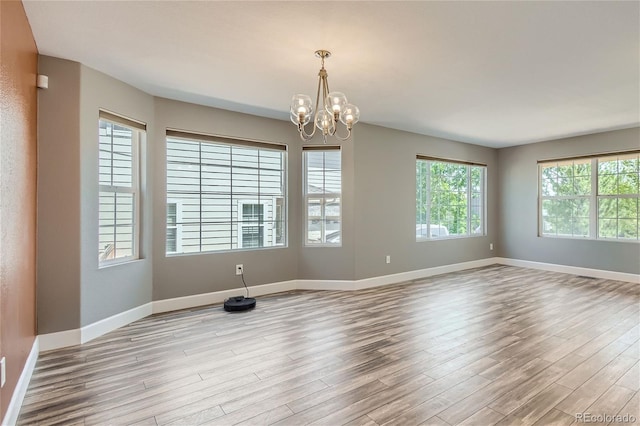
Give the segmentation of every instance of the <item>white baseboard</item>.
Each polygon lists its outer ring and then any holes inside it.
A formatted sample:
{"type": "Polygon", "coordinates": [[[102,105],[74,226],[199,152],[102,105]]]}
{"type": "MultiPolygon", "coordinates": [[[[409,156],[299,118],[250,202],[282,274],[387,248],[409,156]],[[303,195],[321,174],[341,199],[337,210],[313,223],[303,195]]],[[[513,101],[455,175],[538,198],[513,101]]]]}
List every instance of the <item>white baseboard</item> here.
{"type": "Polygon", "coordinates": [[[81,328],[80,331],[81,343],[84,343],[94,339],[116,329],[129,324],[135,321],[151,315],[153,311],[152,306],[152,301],[143,305],[125,311],[88,325],[81,328]]]}
{"type": "Polygon", "coordinates": [[[355,290],[363,289],[387,285],[448,273],[492,265],[498,263],[497,258],[487,258],[478,260],[440,266],[417,270],[382,276],[363,279],[355,281],[355,290]]]}
{"type": "Polygon", "coordinates": [[[636,274],[618,272],[605,270],[595,269],[548,263],[529,261],[517,259],[505,258],[495,258],[495,263],[511,266],[521,267],[548,271],[587,276],[598,278],[621,281],[640,284],[640,275],[636,274]]]}
{"type": "MultiPolygon", "coordinates": [[[[244,295],[246,289],[241,288],[207,293],[154,301],[152,311],[154,313],[160,313],[219,303],[221,303],[226,299],[233,296],[244,295]]],[[[297,280],[281,282],[248,287],[250,296],[257,296],[293,290],[297,290],[297,280]]]]}
{"type": "Polygon", "coordinates": [[[45,334],[39,336],[40,342],[39,346],[41,352],[85,343],[123,326],[150,315],[153,313],[152,302],[145,304],[117,314],[88,325],[78,329],[69,330],[45,334]]]}
{"type": "Polygon", "coordinates": [[[81,344],[81,329],[74,329],[72,330],[68,330],[38,335],[39,341],[40,352],[76,345],[81,344]]]}
{"type": "Polygon", "coordinates": [[[392,284],[453,272],[480,267],[487,266],[498,263],[498,258],[488,258],[478,260],[447,265],[440,266],[417,270],[357,280],[298,280],[298,285],[297,289],[306,290],[335,290],[350,291],[359,290],[392,284]]]}
{"type": "Polygon", "coordinates": [[[297,290],[317,290],[340,291],[351,291],[356,289],[355,286],[356,281],[352,280],[297,280],[297,290]]]}
{"type": "MultiPolygon", "coordinates": [[[[478,260],[447,265],[357,280],[293,280],[249,287],[250,296],[256,296],[294,290],[324,290],[353,291],[398,283],[448,273],[497,264],[535,269],[636,283],[640,283],[640,275],[610,271],[505,258],[493,257],[478,260]]],[[[111,331],[152,314],[172,311],[219,303],[232,296],[244,294],[244,288],[233,289],[154,301],[115,315],[78,329],[40,335],[39,348],[43,351],[85,343],[111,331]]]]}
{"type": "Polygon", "coordinates": [[[16,424],[23,401],[33,372],[38,358],[39,350],[39,337],[36,335],[31,350],[18,380],[4,418],[2,421],[2,426],[12,426],[16,424]]]}

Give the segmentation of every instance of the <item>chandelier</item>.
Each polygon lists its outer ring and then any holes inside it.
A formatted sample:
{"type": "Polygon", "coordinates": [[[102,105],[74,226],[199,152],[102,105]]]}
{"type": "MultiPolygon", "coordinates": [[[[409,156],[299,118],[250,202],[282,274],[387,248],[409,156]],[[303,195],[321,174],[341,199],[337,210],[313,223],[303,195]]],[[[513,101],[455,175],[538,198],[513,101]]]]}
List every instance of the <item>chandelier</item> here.
{"type": "Polygon", "coordinates": [[[324,67],[325,58],[330,57],[331,52],[324,50],[316,50],[315,55],[321,59],[321,68],[318,74],[318,81],[315,116],[313,113],[314,107],[309,96],[302,94],[293,95],[290,112],[292,122],[297,125],[300,136],[303,141],[307,141],[314,137],[317,129],[322,132],[323,140],[326,145],[328,136],[333,136],[342,141],[349,139],[353,125],[358,122],[360,114],[358,107],[348,103],[346,96],[340,92],[329,92],[328,75],[324,67]],[[342,122],[346,127],[346,136],[342,137],[337,133],[338,121],[342,122]],[[310,134],[306,132],[305,127],[311,120],[313,114],[314,126],[310,134]]]}

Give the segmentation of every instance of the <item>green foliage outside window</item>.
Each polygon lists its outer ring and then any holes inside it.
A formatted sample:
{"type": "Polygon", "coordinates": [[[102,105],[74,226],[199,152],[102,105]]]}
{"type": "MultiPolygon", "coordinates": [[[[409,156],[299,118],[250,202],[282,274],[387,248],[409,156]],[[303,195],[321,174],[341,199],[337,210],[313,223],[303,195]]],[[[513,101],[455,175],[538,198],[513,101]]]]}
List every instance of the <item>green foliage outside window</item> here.
{"type": "Polygon", "coordinates": [[[483,234],[484,194],[484,167],[440,161],[424,160],[418,159],[416,163],[416,238],[435,238],[450,235],[462,235],[483,234]]]}
{"type": "Polygon", "coordinates": [[[554,163],[543,163],[540,168],[541,224],[541,235],[581,237],[617,239],[637,240],[639,233],[639,207],[638,195],[640,191],[640,162],[637,154],[573,160],[554,163]]]}

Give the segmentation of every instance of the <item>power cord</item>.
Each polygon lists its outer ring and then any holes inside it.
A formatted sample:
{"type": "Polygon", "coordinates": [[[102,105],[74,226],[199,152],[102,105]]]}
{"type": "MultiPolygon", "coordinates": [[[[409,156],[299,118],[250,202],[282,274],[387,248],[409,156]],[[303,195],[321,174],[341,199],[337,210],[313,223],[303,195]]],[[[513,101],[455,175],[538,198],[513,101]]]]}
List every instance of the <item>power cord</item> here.
{"type": "Polygon", "coordinates": [[[248,288],[245,281],[244,277],[244,273],[243,273],[241,274],[240,274],[246,291],[246,295],[247,299],[249,297],[249,293],[248,288]]]}

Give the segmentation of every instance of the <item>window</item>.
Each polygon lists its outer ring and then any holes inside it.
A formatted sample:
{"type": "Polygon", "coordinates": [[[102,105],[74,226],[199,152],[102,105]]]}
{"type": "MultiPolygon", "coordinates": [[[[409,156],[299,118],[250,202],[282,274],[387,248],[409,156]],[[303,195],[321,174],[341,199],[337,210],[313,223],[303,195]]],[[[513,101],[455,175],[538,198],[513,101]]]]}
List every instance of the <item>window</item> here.
{"type": "Polygon", "coordinates": [[[167,130],[167,199],[166,254],[182,254],[286,246],[286,145],[241,140],[167,130]]]}
{"type": "Polygon", "coordinates": [[[539,162],[539,235],[545,236],[638,241],[639,232],[640,159],[638,151],[602,156],[539,162]]]}
{"type": "Polygon", "coordinates": [[[416,241],[452,237],[485,235],[485,196],[486,166],[482,165],[436,159],[417,155],[416,164],[416,241]]]}
{"type": "Polygon", "coordinates": [[[239,234],[240,238],[239,245],[240,248],[247,248],[260,247],[264,246],[265,234],[265,228],[264,223],[265,217],[266,203],[250,202],[245,201],[240,203],[241,208],[238,210],[240,215],[238,223],[239,227],[239,234]]]}
{"type": "Polygon", "coordinates": [[[341,152],[339,146],[323,146],[321,147],[303,147],[304,175],[305,229],[305,245],[314,246],[320,245],[341,246],[341,152]]]}
{"type": "Polygon", "coordinates": [[[180,202],[176,200],[167,200],[167,226],[166,249],[166,253],[179,253],[182,249],[181,245],[182,239],[182,207],[180,202]]]}
{"type": "Polygon", "coordinates": [[[146,128],[143,124],[102,111],[100,111],[99,128],[99,240],[99,262],[101,266],[139,258],[139,235],[139,147],[146,128]]]}

